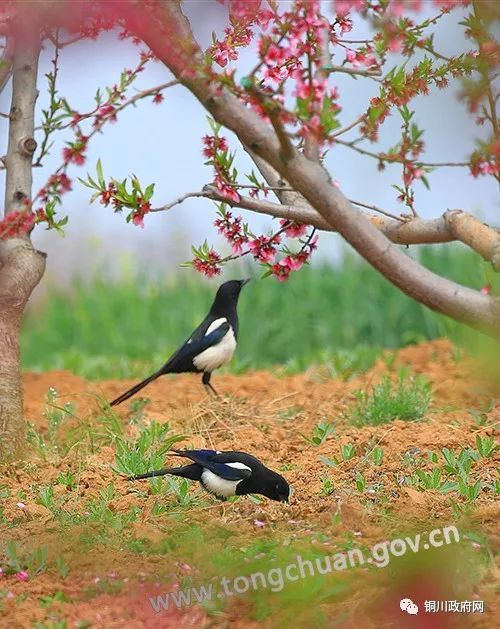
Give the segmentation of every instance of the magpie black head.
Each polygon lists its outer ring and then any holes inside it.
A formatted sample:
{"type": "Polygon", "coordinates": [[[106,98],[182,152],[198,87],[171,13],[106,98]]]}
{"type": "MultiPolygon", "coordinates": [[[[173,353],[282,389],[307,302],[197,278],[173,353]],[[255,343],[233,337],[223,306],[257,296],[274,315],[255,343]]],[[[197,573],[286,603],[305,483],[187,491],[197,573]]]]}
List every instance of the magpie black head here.
{"type": "Polygon", "coordinates": [[[266,485],[258,492],[271,499],[282,502],[288,502],[290,494],[290,487],[287,481],[279,474],[270,470],[269,471],[266,480],[266,485]]]}
{"type": "Polygon", "coordinates": [[[249,279],[245,279],[243,280],[233,280],[225,282],[218,288],[211,310],[213,312],[219,312],[228,307],[236,307],[241,289],[246,284],[251,280],[249,279]]]}

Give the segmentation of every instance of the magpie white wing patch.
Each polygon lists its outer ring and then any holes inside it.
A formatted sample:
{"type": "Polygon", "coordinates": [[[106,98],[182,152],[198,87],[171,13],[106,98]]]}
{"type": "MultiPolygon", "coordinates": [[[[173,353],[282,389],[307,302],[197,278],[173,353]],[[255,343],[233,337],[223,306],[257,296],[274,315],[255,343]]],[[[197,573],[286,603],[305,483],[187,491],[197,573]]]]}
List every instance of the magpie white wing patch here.
{"type": "Polygon", "coordinates": [[[244,464],[240,462],[231,462],[229,463],[225,463],[223,464],[236,469],[243,469],[247,470],[251,472],[252,471],[251,468],[244,464]]]}
{"type": "MultiPolygon", "coordinates": [[[[236,495],[236,487],[243,479],[232,481],[224,479],[220,477],[211,471],[205,468],[202,473],[201,478],[202,483],[208,491],[216,495],[217,496],[225,498],[236,495]]],[[[245,469],[251,471],[251,468],[239,462],[233,462],[231,463],[225,463],[228,467],[232,467],[236,469],[245,469]]]]}
{"type": "Polygon", "coordinates": [[[207,469],[204,469],[201,476],[201,480],[206,489],[217,496],[225,498],[235,495],[237,486],[242,480],[235,481],[231,481],[223,479],[207,469]]]}
{"type": "Polygon", "coordinates": [[[215,330],[228,320],[224,317],[216,319],[208,326],[206,333],[205,331],[205,336],[206,336],[215,330]]]}
{"type": "MultiPolygon", "coordinates": [[[[203,351],[193,359],[193,363],[198,370],[206,372],[211,372],[230,361],[236,348],[236,340],[231,326],[228,331],[220,341],[215,345],[203,351]]],[[[213,321],[207,329],[205,336],[215,330],[221,325],[227,321],[226,318],[220,318],[213,321]]]]}

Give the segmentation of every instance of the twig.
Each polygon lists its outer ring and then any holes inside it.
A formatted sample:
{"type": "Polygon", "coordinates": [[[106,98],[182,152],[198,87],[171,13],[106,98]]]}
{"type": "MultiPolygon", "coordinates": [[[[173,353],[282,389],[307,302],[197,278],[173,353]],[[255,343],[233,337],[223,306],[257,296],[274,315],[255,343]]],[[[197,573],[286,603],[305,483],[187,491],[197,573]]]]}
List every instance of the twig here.
{"type": "MultiPolygon", "coordinates": [[[[121,106],[117,107],[115,113],[117,113],[130,105],[147,96],[155,93],[156,91],[165,89],[168,87],[179,84],[179,80],[174,80],[169,82],[141,92],[124,103],[121,106]]],[[[105,118],[100,126],[93,129],[87,136],[87,143],[99,132],[102,130],[102,126],[108,122],[111,118],[105,118]]],[[[66,171],[68,167],[68,162],[63,162],[53,173],[53,175],[58,175],[66,171]]],[[[63,129],[70,125],[65,125],[59,129],[63,129]]],[[[38,193],[33,200],[37,199],[40,193],[38,193]]]]}
{"type": "Polygon", "coordinates": [[[452,60],[451,59],[439,53],[434,49],[430,46],[423,46],[422,48],[433,55],[438,59],[442,60],[448,63],[452,60]]]}
{"type": "MultiPolygon", "coordinates": [[[[319,161],[320,159],[319,145],[317,140],[312,132],[308,131],[305,136],[304,143],[304,153],[309,159],[313,159],[315,161],[319,161]]],[[[309,51],[307,53],[309,87],[312,94],[313,88],[313,77],[311,55],[309,51]]],[[[321,57],[325,56],[323,43],[321,46],[321,57]]],[[[315,76],[319,78],[322,73],[320,68],[315,76]]],[[[314,107],[314,111],[318,111],[317,102],[314,107]]],[[[327,54],[328,63],[330,58],[327,54]]],[[[308,40],[310,39],[310,35],[308,33],[308,40]]]]}
{"type": "Polygon", "coordinates": [[[372,44],[374,40],[370,39],[348,40],[346,39],[338,39],[337,38],[336,43],[345,44],[372,44]]]}
{"type": "Polygon", "coordinates": [[[390,213],[382,209],[377,206],[368,204],[361,202],[356,201],[352,199],[348,200],[353,204],[371,210],[403,223],[408,222],[404,218],[390,213]]]}
{"type": "Polygon", "coordinates": [[[347,132],[365,120],[365,114],[363,114],[360,116],[350,124],[345,126],[338,131],[330,135],[330,138],[335,138],[347,132]]]}
{"type": "MultiPolygon", "coordinates": [[[[490,114],[489,119],[493,129],[493,134],[496,139],[499,135],[499,128],[496,110],[496,100],[493,95],[490,79],[487,69],[479,68],[479,71],[484,81],[486,88],[486,95],[490,110],[490,114]]],[[[482,17],[478,8],[477,0],[473,0],[473,9],[475,18],[478,20],[486,33],[486,28],[484,27],[482,17]]],[[[472,36],[476,41],[480,48],[484,42],[485,38],[477,28],[475,32],[472,36]]]]}
{"type": "Polygon", "coordinates": [[[178,205],[182,204],[186,200],[190,198],[203,197],[207,198],[211,198],[211,194],[206,190],[201,190],[203,191],[188,192],[178,197],[169,203],[163,206],[151,209],[150,212],[156,212],[167,211],[178,205]]]}
{"type": "MultiPolygon", "coordinates": [[[[142,99],[160,92],[170,87],[180,84],[179,80],[173,80],[159,85],[139,92],[128,100],[115,108],[115,114],[119,113],[120,111],[142,99]]],[[[96,114],[99,108],[99,105],[91,111],[81,115],[79,121],[80,122],[89,118],[96,114]]],[[[73,126],[73,122],[69,122],[66,124],[54,127],[58,130],[63,130],[73,126]]],[[[44,127],[40,126],[35,128],[35,130],[39,130],[44,127]]],[[[98,127],[95,131],[99,131],[98,127]]],[[[93,135],[94,131],[90,134],[93,135]]]]}
{"type": "MultiPolygon", "coordinates": [[[[320,51],[320,65],[317,70],[314,78],[320,82],[327,79],[328,74],[328,70],[332,65],[329,47],[329,25],[325,24],[321,32],[320,51]]],[[[313,133],[308,132],[305,138],[304,149],[304,154],[309,158],[320,163],[320,149],[318,140],[313,133]]],[[[310,54],[308,52],[309,78],[311,85],[313,80],[312,73],[312,66],[310,54]]],[[[317,102],[315,105],[315,113],[319,114],[319,107],[317,102]]]]}
{"type": "MultiPolygon", "coordinates": [[[[401,159],[396,155],[389,157],[383,153],[377,153],[358,147],[356,142],[360,140],[348,141],[337,139],[336,143],[352,149],[357,152],[363,155],[369,156],[379,161],[391,163],[401,163],[405,160],[401,159]]],[[[468,167],[470,166],[469,162],[421,162],[419,159],[418,163],[423,166],[431,167],[435,168],[440,167],[468,167]]]]}
{"type": "Polygon", "coordinates": [[[300,252],[302,253],[310,244],[317,230],[316,226],[312,228],[311,232],[301,248],[300,252]]]}
{"type": "Polygon", "coordinates": [[[233,187],[241,189],[267,190],[269,191],[292,192],[296,192],[292,188],[288,188],[283,186],[270,186],[266,185],[260,186],[245,184],[232,183],[230,182],[233,187]]]}
{"type": "Polygon", "coordinates": [[[33,166],[42,166],[41,161],[49,151],[48,143],[52,132],[57,128],[51,124],[55,116],[59,109],[59,103],[56,99],[57,90],[56,85],[59,67],[58,65],[59,57],[59,51],[60,47],[58,41],[59,30],[57,28],[55,36],[50,38],[54,45],[54,57],[52,61],[53,71],[52,78],[50,73],[46,75],[48,80],[49,86],[50,104],[48,113],[46,113],[46,124],[42,125],[44,132],[44,136],[40,148],[39,156],[34,162],[33,166]]]}
{"type": "Polygon", "coordinates": [[[353,68],[341,65],[330,65],[328,66],[323,66],[322,70],[327,73],[331,73],[336,72],[348,74],[354,76],[362,76],[369,77],[373,78],[382,76],[382,73],[380,69],[363,69],[353,68]]]}
{"type": "Polygon", "coordinates": [[[180,80],[173,80],[168,82],[164,83],[152,88],[147,89],[139,92],[128,101],[116,108],[116,113],[120,112],[125,108],[148,96],[152,95],[169,88],[180,84],[180,80]]]}

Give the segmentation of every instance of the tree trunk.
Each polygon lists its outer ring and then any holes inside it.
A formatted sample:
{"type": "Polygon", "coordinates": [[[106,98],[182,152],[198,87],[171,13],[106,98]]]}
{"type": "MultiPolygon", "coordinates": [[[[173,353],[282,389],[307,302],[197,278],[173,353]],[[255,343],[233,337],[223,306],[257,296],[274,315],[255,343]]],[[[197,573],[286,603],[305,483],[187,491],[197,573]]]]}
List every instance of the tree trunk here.
{"type": "MultiPolygon", "coordinates": [[[[22,384],[20,364],[19,335],[21,319],[28,300],[44,273],[46,255],[34,249],[28,234],[19,233],[19,237],[0,238],[0,461],[18,456],[25,437],[25,425],[22,384]]],[[[34,20],[29,20],[25,23],[20,23],[9,37],[8,47],[12,70],[12,94],[9,118],[9,134],[7,152],[4,160],[6,171],[4,214],[31,212],[32,186],[32,160],[36,144],[34,137],[34,119],[37,94],[37,76],[40,45],[38,27],[34,20]]],[[[0,87],[4,87],[5,77],[0,76],[0,87]]]]}
{"type": "Polygon", "coordinates": [[[25,306],[34,289],[42,277],[45,269],[45,255],[35,250],[28,240],[15,239],[17,240],[0,241],[0,253],[4,262],[0,269],[0,462],[14,458],[19,454],[25,438],[25,423],[22,382],[20,364],[19,339],[20,323],[25,306]]]}

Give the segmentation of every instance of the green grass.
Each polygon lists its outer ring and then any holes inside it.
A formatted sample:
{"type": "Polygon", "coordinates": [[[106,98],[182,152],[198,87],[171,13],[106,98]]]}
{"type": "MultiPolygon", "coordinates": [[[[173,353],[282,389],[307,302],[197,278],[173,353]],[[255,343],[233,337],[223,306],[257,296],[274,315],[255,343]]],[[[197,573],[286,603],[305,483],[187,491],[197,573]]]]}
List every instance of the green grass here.
{"type": "MultiPolygon", "coordinates": [[[[313,364],[326,365],[329,375],[347,378],[372,366],[380,348],[395,348],[423,340],[446,336],[456,341],[476,340],[479,336],[457,323],[430,311],[406,297],[357,256],[346,252],[340,265],[307,267],[282,285],[272,279],[255,280],[243,290],[240,301],[240,340],[237,353],[229,369],[234,372],[283,364],[288,373],[301,371],[313,364]]],[[[108,279],[104,271],[88,283],[77,279],[69,291],[49,290],[49,296],[30,310],[23,323],[21,343],[24,368],[38,370],[67,369],[91,379],[140,377],[157,368],[201,320],[212,300],[217,282],[204,282],[193,272],[186,270],[170,276],[147,277],[138,272],[124,272],[119,280],[108,279]]],[[[488,266],[464,248],[450,245],[419,249],[422,262],[428,267],[452,279],[477,288],[489,282],[500,284],[490,273],[488,266]]],[[[246,275],[234,269],[233,276],[246,275]]]]}
{"type": "Polygon", "coordinates": [[[384,424],[396,419],[408,421],[421,419],[425,414],[431,400],[430,384],[424,378],[416,376],[408,376],[400,371],[396,382],[391,381],[390,376],[385,376],[380,383],[374,386],[372,391],[358,390],[355,394],[356,402],[347,410],[347,419],[356,426],[384,424]]]}
{"type": "Polygon", "coordinates": [[[406,479],[407,484],[415,487],[421,491],[430,490],[437,490],[442,493],[448,493],[463,498],[466,502],[460,508],[456,500],[451,501],[462,511],[470,503],[477,499],[481,491],[490,491],[496,496],[500,490],[500,486],[496,483],[486,483],[481,478],[481,459],[491,457],[500,446],[496,445],[491,437],[482,437],[478,434],[476,438],[477,451],[470,447],[463,448],[458,452],[445,447],[440,450],[441,458],[437,452],[427,451],[427,457],[421,456],[415,460],[407,461],[413,471],[412,477],[406,479]]]}
{"type": "Polygon", "coordinates": [[[116,451],[115,464],[113,468],[115,472],[125,475],[137,475],[162,468],[166,453],[178,442],[186,438],[182,435],[169,435],[170,428],[167,423],[159,424],[154,421],[147,427],[143,427],[138,438],[132,441],[119,437],[116,440],[116,451]]]}
{"type": "MultiPolygon", "coordinates": [[[[382,462],[383,449],[364,440],[339,445],[327,421],[318,422],[313,434],[320,444],[331,438],[331,448],[339,458],[317,457],[329,468],[339,465],[351,470],[349,476],[322,477],[317,499],[325,501],[319,519],[289,519],[288,512],[272,520],[256,511],[242,518],[240,509],[227,505],[229,517],[223,514],[213,498],[186,480],[165,477],[123,484],[117,474],[143,471],[163,464],[163,457],[181,436],[170,432],[167,425],[143,421],[140,403],[126,423],[113,421],[113,415],[104,415],[76,434],[72,426],[79,409],[65,409],[53,389],[46,396],[47,429],[32,439],[30,456],[12,469],[6,467],[0,485],[0,502],[25,503],[10,516],[0,515],[3,535],[0,541],[0,569],[5,573],[0,584],[0,613],[22,603],[25,596],[37,596],[44,614],[36,627],[65,627],[63,617],[83,599],[90,600],[105,592],[111,596],[126,588],[126,581],[162,584],[162,594],[172,590],[173,579],[182,589],[220,582],[224,576],[235,592],[233,579],[266,574],[267,585],[202,604],[213,625],[240,610],[243,618],[277,626],[331,627],[331,618],[348,618],[346,608],[358,605],[365,592],[391,592],[393,583],[419,583],[436,577],[446,590],[460,578],[460,598],[467,601],[483,581],[490,582],[489,571],[494,568],[489,543],[481,529],[469,529],[475,501],[492,501],[500,488],[493,482],[494,456],[498,448],[493,438],[474,428],[476,451],[468,445],[455,450],[444,448],[437,452],[420,450],[399,456],[399,470],[373,469],[382,462]],[[461,544],[390,556],[387,564],[360,563],[349,567],[345,560],[325,574],[305,570],[303,578],[290,580],[279,578],[279,569],[286,575],[286,567],[301,559],[314,563],[329,555],[333,562],[350,551],[369,557],[375,541],[402,539],[450,522],[450,514],[429,520],[401,515],[399,502],[384,506],[390,481],[421,491],[442,492],[448,499],[460,529],[461,544]],[[339,508],[334,512],[338,492],[350,489],[360,494],[363,522],[374,521],[384,537],[358,536],[339,508]],[[14,579],[30,578],[13,601],[1,609],[14,579]],[[47,509],[48,519],[33,512],[33,502],[47,509]],[[42,574],[45,580],[31,585],[42,574]],[[254,528],[258,517],[263,527],[254,528]]],[[[248,498],[235,497],[244,505],[248,498]]]]}

